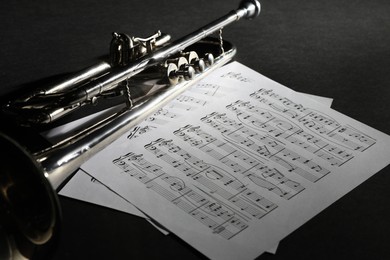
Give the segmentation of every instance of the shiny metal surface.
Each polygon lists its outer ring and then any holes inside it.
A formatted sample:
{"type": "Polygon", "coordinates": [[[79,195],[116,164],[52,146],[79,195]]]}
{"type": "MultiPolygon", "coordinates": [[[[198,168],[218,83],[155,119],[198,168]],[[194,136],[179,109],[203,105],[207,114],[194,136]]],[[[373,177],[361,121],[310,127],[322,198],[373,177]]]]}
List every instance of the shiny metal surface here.
{"type": "Polygon", "coordinates": [[[131,129],[153,112],[176,97],[190,86],[197,82],[217,68],[230,61],[236,53],[236,48],[226,41],[221,45],[221,39],[205,38],[211,34],[242,18],[251,19],[259,14],[260,8],[257,1],[242,1],[239,8],[187,35],[171,43],[167,43],[168,36],[158,33],[146,39],[136,38],[129,38],[125,35],[115,34],[113,47],[114,57],[110,62],[101,62],[76,74],[76,75],[48,88],[39,89],[16,100],[9,101],[5,106],[8,109],[31,111],[43,108],[43,113],[32,116],[37,123],[48,123],[82,106],[93,103],[97,99],[116,92],[128,97],[127,105],[120,111],[86,128],[80,132],[35,152],[29,152],[28,144],[21,144],[0,132],[0,142],[13,156],[21,161],[17,166],[11,161],[5,161],[1,166],[0,191],[0,216],[0,220],[7,223],[7,238],[12,246],[12,251],[16,251],[29,258],[36,247],[47,244],[56,233],[61,215],[56,190],[77,168],[95,154],[131,129]],[[132,97],[131,92],[137,89],[138,81],[151,72],[166,81],[158,89],[145,96],[132,97]],[[176,58],[178,63],[167,60],[176,58]],[[129,81],[135,81],[134,85],[130,86],[129,81]],[[45,110],[47,105],[52,103],[49,109],[45,110]],[[125,52],[116,52],[126,48],[125,52]],[[134,55],[130,60],[127,55],[134,55]],[[119,61],[115,65],[112,60],[119,61]],[[221,55],[220,49],[225,50],[221,55]],[[138,46],[135,50],[132,46],[138,46]]]}
{"type": "Polygon", "coordinates": [[[71,174],[74,171],[94,154],[102,149],[132,128],[143,120],[153,112],[170,101],[189,87],[197,82],[202,78],[208,75],[210,72],[226,63],[232,59],[236,52],[235,48],[232,47],[222,56],[216,58],[212,67],[205,69],[201,74],[197,74],[189,81],[183,81],[173,86],[158,92],[149,97],[147,97],[131,109],[125,109],[117,114],[110,117],[95,125],[93,129],[89,129],[77,136],[72,137],[71,140],[65,140],[47,150],[35,155],[36,159],[43,167],[46,176],[55,189],[58,187],[66,177],[65,173],[71,174]]]}

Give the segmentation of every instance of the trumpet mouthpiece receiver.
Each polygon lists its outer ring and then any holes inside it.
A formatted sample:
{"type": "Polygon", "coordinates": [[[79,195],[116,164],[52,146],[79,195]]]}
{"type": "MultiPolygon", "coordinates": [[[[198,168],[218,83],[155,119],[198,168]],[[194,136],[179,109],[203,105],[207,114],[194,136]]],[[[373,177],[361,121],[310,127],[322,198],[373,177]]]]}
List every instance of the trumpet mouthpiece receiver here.
{"type": "Polygon", "coordinates": [[[259,15],[261,11],[261,6],[259,1],[255,0],[242,0],[240,3],[239,8],[245,10],[246,12],[244,16],[245,18],[250,20],[253,19],[259,15]]]}

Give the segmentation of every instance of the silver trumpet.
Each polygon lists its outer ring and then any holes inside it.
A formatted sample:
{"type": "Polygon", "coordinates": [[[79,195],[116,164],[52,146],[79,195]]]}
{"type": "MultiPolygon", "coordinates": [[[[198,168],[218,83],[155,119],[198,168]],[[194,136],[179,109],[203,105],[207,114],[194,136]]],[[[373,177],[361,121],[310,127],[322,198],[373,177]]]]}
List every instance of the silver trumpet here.
{"type": "Polygon", "coordinates": [[[240,3],[239,8],[187,35],[170,43],[170,36],[159,31],[147,38],[131,37],[122,33],[113,33],[108,59],[75,74],[58,83],[45,88],[41,88],[15,98],[8,99],[2,106],[1,115],[18,129],[1,127],[0,136],[0,147],[7,153],[0,164],[0,255],[14,260],[20,257],[29,258],[53,242],[60,225],[61,210],[56,191],[82,164],[99,151],[133,128],[149,115],[176,97],[185,90],[217,68],[230,61],[236,53],[235,47],[222,39],[222,28],[242,18],[253,19],[260,14],[260,3],[256,0],[245,0],[240,3]],[[114,113],[67,136],[57,142],[45,145],[38,141],[33,145],[26,142],[37,139],[29,136],[31,132],[49,127],[71,119],[74,111],[87,111],[91,104],[100,104],[107,102],[119,102],[118,108],[114,113]],[[215,32],[221,32],[218,38],[208,37],[215,32]]]}

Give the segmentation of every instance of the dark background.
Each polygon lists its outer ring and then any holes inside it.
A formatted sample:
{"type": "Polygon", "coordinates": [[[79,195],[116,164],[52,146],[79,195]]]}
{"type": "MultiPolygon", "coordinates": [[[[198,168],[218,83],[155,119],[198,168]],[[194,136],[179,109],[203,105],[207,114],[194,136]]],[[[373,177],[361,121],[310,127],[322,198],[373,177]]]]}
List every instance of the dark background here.
{"type": "MultiPolygon", "coordinates": [[[[234,43],[238,49],[237,60],[270,78],[297,91],[334,98],[333,108],[390,135],[390,1],[332,0],[294,0],[262,0],[262,14],[254,21],[241,21],[224,29],[224,38],[234,43]]],[[[3,1],[0,5],[0,94],[4,95],[26,84],[48,77],[77,70],[92,64],[101,56],[107,53],[112,31],[124,32],[141,37],[147,36],[159,29],[177,39],[236,8],[238,1],[233,0],[163,1],[135,1],[129,0],[95,1],[38,1],[3,1]]],[[[281,241],[276,255],[264,254],[258,259],[390,259],[390,169],[388,166],[281,241]]],[[[173,235],[164,236],[142,219],[109,209],[61,197],[64,219],[58,245],[49,259],[205,259],[202,255],[173,235]]]]}

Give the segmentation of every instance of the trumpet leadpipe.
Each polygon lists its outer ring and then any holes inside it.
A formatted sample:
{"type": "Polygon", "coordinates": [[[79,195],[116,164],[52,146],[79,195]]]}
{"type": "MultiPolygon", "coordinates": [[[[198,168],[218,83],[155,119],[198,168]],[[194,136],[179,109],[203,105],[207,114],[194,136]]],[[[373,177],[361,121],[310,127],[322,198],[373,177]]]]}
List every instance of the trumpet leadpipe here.
{"type": "Polygon", "coordinates": [[[120,83],[130,78],[148,68],[162,63],[166,59],[179,53],[189,46],[214,33],[230,24],[243,18],[248,19],[252,19],[259,15],[260,11],[260,5],[258,1],[254,0],[246,0],[241,2],[238,9],[234,10],[214,21],[187,35],[177,40],[170,44],[142,57],[138,60],[132,61],[126,66],[122,67],[113,68],[112,72],[73,91],[70,95],[68,102],[72,104],[84,104],[92,101],[92,99],[106,91],[115,87],[120,83]]]}

